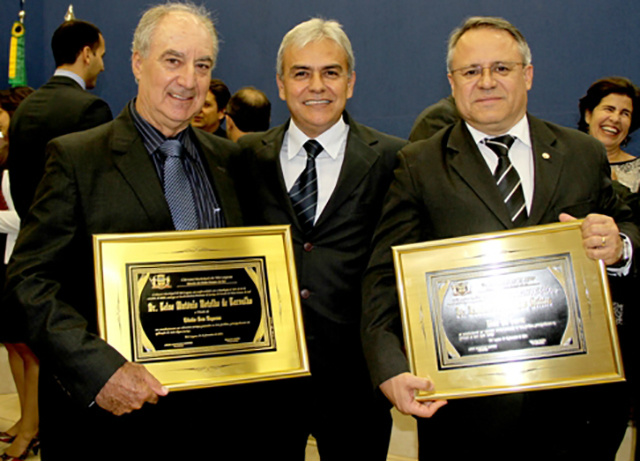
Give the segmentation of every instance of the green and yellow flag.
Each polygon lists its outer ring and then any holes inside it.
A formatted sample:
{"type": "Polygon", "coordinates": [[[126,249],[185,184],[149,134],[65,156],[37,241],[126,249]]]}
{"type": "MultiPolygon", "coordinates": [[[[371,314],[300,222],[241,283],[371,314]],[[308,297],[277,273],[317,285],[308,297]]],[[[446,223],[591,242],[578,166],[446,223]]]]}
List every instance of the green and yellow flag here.
{"type": "Polygon", "coordinates": [[[25,28],[23,23],[17,20],[12,26],[9,57],[9,70],[8,74],[10,87],[18,87],[27,86],[27,82],[25,60],[25,28]]]}

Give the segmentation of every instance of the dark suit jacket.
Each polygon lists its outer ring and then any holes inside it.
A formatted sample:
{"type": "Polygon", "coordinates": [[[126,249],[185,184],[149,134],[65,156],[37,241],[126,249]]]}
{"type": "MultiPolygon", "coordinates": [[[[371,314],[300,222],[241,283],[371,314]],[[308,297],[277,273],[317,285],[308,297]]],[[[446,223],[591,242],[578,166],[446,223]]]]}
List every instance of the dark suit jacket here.
{"type": "Polygon", "coordinates": [[[11,174],[11,192],[18,214],[24,219],[32,202],[36,188],[44,173],[45,159],[45,147],[50,140],[62,135],[92,128],[112,120],[112,114],[106,102],[98,97],[84,90],[72,79],[62,76],[55,76],[21,103],[11,120],[9,136],[11,140],[8,163],[11,174]]]}
{"type": "Polygon", "coordinates": [[[244,200],[246,207],[245,216],[252,224],[291,224],[299,284],[301,291],[303,311],[307,311],[305,322],[313,364],[314,352],[314,338],[331,336],[331,331],[316,331],[318,325],[309,319],[321,318],[328,324],[359,325],[361,309],[361,278],[369,257],[372,234],[380,214],[383,198],[392,179],[393,170],[397,163],[396,154],[407,142],[356,123],[345,112],[344,119],[350,127],[344,160],[336,187],[311,233],[305,236],[295,214],[285,185],[280,162],[280,152],[287,124],[272,129],[264,133],[248,134],[240,139],[244,158],[239,175],[243,176],[248,200],[244,200]]]}
{"type": "MultiPolygon", "coordinates": [[[[97,328],[93,261],[92,234],[159,231],[174,229],[160,179],[126,108],[115,120],[93,129],[56,138],[47,147],[48,160],[45,175],[37,191],[33,207],[24,222],[8,272],[8,291],[10,306],[24,314],[27,330],[27,341],[48,371],[53,374],[72,399],[85,407],[92,401],[108,379],[125,362],[123,357],[95,335],[97,328]]],[[[242,222],[233,182],[226,169],[228,157],[239,150],[234,143],[198,130],[194,131],[228,226],[240,226],[242,222]]]]}
{"type": "Polygon", "coordinates": [[[453,96],[448,96],[431,105],[424,109],[416,119],[412,128],[409,138],[410,142],[427,139],[443,128],[452,125],[461,119],[457,110],[453,96]]]}
{"type": "MultiPolygon", "coordinates": [[[[427,140],[414,143],[399,152],[400,164],[385,201],[382,217],[374,238],[374,251],[364,279],[363,330],[364,347],[374,384],[378,386],[387,379],[408,370],[402,346],[402,332],[390,246],[395,245],[510,229],[513,225],[488,167],[465,125],[460,122],[427,140]]],[[[534,155],[534,196],[527,226],[556,222],[561,211],[582,219],[591,212],[613,216],[621,230],[638,243],[638,230],[630,222],[631,216],[628,208],[621,204],[611,186],[609,166],[602,145],[588,135],[539,120],[528,115],[534,155]]]]}

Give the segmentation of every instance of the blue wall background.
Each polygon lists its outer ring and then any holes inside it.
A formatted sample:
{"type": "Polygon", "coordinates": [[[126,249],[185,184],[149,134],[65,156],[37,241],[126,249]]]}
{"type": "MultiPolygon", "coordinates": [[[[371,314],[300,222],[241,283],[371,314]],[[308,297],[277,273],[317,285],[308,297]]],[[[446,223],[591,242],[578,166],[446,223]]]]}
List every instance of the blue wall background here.
{"type": "MultiPolygon", "coordinates": [[[[529,94],[529,109],[534,115],[567,126],[575,126],[577,119],[577,100],[594,80],[607,75],[623,75],[640,84],[640,2],[636,0],[538,0],[530,2],[503,0],[318,0],[311,2],[300,0],[204,0],[204,4],[214,12],[222,44],[214,76],[223,79],[233,92],[242,86],[253,85],[265,91],[273,103],[272,125],[283,123],[287,116],[286,105],[279,100],[275,83],[275,56],[282,36],[297,23],[317,15],[335,19],[342,23],[354,46],[358,78],[354,96],[348,103],[349,112],[361,122],[398,136],[407,137],[414,119],[423,108],[449,93],[445,67],[446,42],[449,32],[469,15],[500,15],[514,23],[527,37],[533,52],[534,76],[533,88],[529,94]]],[[[93,22],[101,28],[107,44],[106,70],[99,78],[95,92],[109,103],[114,113],[118,113],[137,90],[130,68],[130,40],[141,13],[151,2],[146,0],[74,0],[75,17],[93,22]]],[[[52,32],[63,20],[70,0],[26,0],[26,10],[28,77],[30,85],[37,88],[47,80],[55,68],[49,45],[52,32]]],[[[6,74],[11,23],[17,18],[19,0],[1,0],[0,29],[0,88],[6,87],[6,74]]],[[[640,154],[640,139],[629,146],[631,153],[640,154]]]]}

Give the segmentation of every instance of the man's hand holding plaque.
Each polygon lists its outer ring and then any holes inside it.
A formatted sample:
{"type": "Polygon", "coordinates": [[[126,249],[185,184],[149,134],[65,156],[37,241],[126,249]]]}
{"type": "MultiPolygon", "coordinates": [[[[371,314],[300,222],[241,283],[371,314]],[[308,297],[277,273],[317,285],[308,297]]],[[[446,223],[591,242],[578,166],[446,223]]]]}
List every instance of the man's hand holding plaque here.
{"type": "MultiPolygon", "coordinates": [[[[612,218],[608,216],[597,214],[589,214],[584,220],[581,228],[584,247],[588,257],[595,260],[603,260],[607,266],[618,263],[623,256],[623,243],[617,226],[612,218]]],[[[559,218],[560,222],[568,222],[577,219],[566,213],[560,213],[559,218]]]]}
{"type": "Polygon", "coordinates": [[[425,401],[420,401],[416,400],[415,395],[416,391],[424,391],[428,392],[434,390],[434,383],[428,379],[419,377],[408,373],[402,373],[391,378],[383,382],[380,386],[380,388],[389,401],[403,414],[411,415],[428,418],[434,415],[438,409],[447,404],[447,400],[425,401]]]}
{"type": "Polygon", "coordinates": [[[146,403],[156,404],[161,396],[166,396],[169,390],[165,387],[142,365],[130,362],[125,362],[111,377],[96,396],[96,403],[102,408],[118,416],[140,409],[146,403]]]}

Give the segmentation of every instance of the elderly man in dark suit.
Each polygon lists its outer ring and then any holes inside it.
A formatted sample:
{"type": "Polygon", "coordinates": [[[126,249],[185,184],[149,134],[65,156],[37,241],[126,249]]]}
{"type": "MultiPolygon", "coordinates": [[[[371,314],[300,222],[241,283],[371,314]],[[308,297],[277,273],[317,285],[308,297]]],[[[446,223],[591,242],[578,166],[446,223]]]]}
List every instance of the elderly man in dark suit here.
{"type": "Polygon", "coordinates": [[[106,51],[104,39],[99,29],[93,24],[78,20],[72,20],[64,23],[57,28],[53,35],[51,43],[56,69],[52,78],[21,104],[11,120],[9,166],[11,173],[11,192],[17,211],[22,219],[26,215],[31,204],[38,184],[44,172],[46,144],[55,137],[92,128],[112,120],[112,114],[106,102],[85,90],[95,88],[98,75],[104,70],[103,58],[106,51]]]}
{"type": "Polygon", "coordinates": [[[281,447],[282,459],[304,459],[304,449],[309,433],[315,436],[322,459],[386,459],[390,427],[389,406],[377,400],[371,388],[360,343],[361,277],[370,253],[370,240],[396,163],[395,154],[406,142],[356,123],[345,111],[346,102],[352,96],[356,78],[352,46],[339,23],[315,18],[300,24],[286,34],[279,49],[277,61],[277,82],[281,99],[286,101],[292,118],[286,123],[264,133],[248,134],[238,140],[244,151],[241,174],[245,178],[248,209],[247,218],[256,224],[291,224],[312,377],[274,383],[270,394],[278,406],[269,417],[274,419],[272,440],[281,447]]]}
{"type": "Polygon", "coordinates": [[[217,35],[206,10],[188,4],[168,3],[147,10],[134,33],[132,69],[138,83],[138,94],[115,120],[94,129],[54,139],[47,147],[48,162],[32,208],[24,223],[10,267],[8,289],[10,306],[25,319],[27,341],[41,360],[42,459],[195,459],[211,440],[220,457],[223,444],[232,442],[224,431],[235,432],[232,412],[225,410],[225,404],[236,408],[238,399],[229,394],[214,400],[211,390],[191,391],[167,395],[167,391],[143,366],[129,362],[96,335],[96,299],[93,272],[92,234],[161,231],[242,225],[233,183],[226,169],[228,157],[239,150],[234,143],[189,127],[190,119],[202,108],[218,49],[217,35]],[[189,443],[182,443],[173,436],[184,431],[189,433],[189,443]],[[208,415],[204,424],[201,413],[208,415]]]}
{"type": "Polygon", "coordinates": [[[425,378],[410,375],[403,349],[401,325],[391,251],[393,245],[439,239],[583,218],[582,233],[584,247],[589,258],[603,260],[610,272],[622,277],[629,273],[631,241],[638,242],[638,230],[629,222],[630,214],[612,190],[604,147],[581,133],[537,119],[526,112],[527,94],[533,79],[530,50],[522,34],[503,18],[470,18],[450,37],[448,58],[449,80],[462,121],[424,141],[416,142],[399,152],[400,164],[385,201],[382,217],[374,239],[375,248],[364,281],[363,330],[364,347],[374,382],[400,411],[429,419],[419,419],[420,459],[471,459],[484,449],[492,459],[613,459],[627,422],[620,384],[454,400],[442,409],[443,402],[417,402],[414,397],[415,389],[429,389],[435,384],[425,378]],[[489,145],[508,145],[504,151],[495,152],[489,145]]]}

